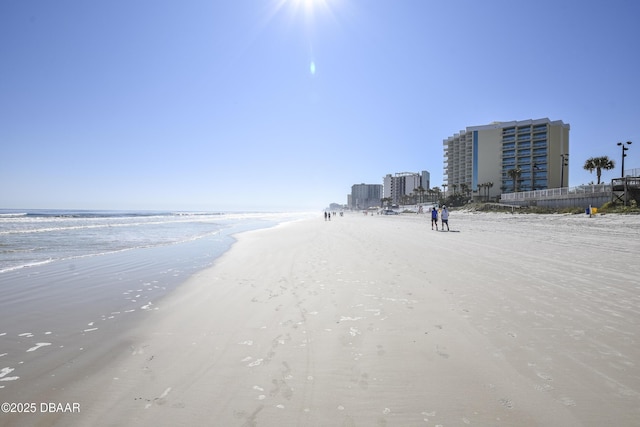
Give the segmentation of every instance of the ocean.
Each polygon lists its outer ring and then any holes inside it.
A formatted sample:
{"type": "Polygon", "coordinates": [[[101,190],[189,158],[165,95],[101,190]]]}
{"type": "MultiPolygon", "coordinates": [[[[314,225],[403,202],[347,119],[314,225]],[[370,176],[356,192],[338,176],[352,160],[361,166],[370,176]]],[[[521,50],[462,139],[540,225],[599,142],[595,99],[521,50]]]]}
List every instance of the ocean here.
{"type": "Polygon", "coordinates": [[[232,246],[234,234],[268,227],[300,218],[301,214],[275,213],[144,212],[61,210],[0,210],[0,395],[9,391],[17,393],[26,385],[43,375],[45,367],[63,360],[80,360],[87,349],[100,346],[101,341],[113,336],[160,308],[159,301],[193,274],[212,265],[215,260],[232,246]]]}
{"type": "Polygon", "coordinates": [[[0,210],[0,273],[46,264],[120,252],[165,246],[179,245],[205,239],[215,253],[225,236],[239,231],[270,226],[282,219],[282,214],[254,214],[248,213],[234,214],[212,213],[156,212],[93,211],[65,210],[0,210]]]}

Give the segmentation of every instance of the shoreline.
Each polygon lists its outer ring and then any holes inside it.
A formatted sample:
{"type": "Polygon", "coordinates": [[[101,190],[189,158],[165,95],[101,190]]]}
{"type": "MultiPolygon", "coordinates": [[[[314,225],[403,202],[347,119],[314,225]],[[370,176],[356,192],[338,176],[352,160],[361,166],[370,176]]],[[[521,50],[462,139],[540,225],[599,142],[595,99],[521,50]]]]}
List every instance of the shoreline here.
{"type": "MultiPolygon", "coordinates": [[[[73,381],[74,375],[83,371],[89,371],[121,350],[115,342],[126,342],[126,331],[148,318],[150,313],[192,275],[211,266],[215,260],[230,249],[237,234],[256,229],[257,223],[237,223],[205,239],[196,239],[175,244],[143,247],[77,258],[62,259],[39,266],[20,268],[0,274],[3,298],[0,307],[0,397],[7,402],[51,402],[57,391],[73,381]]],[[[292,220],[296,215],[286,214],[278,216],[269,215],[264,218],[264,228],[275,227],[279,222],[292,220]]],[[[0,414],[0,426],[9,418],[0,414]]]]}
{"type": "Polygon", "coordinates": [[[638,286],[634,281],[640,272],[635,260],[640,244],[640,219],[632,218],[525,217],[508,214],[464,214],[453,211],[449,223],[454,233],[431,232],[426,216],[367,217],[349,214],[324,222],[321,217],[285,223],[272,228],[241,233],[230,250],[171,293],[147,319],[124,333],[117,351],[105,355],[100,364],[67,373],[67,386],[42,396],[63,403],[81,403],[81,414],[45,414],[2,417],[0,425],[32,425],[35,417],[49,425],[113,425],[124,419],[141,424],[205,424],[215,420],[221,425],[423,425],[427,422],[444,425],[600,425],[604,422],[627,426],[639,417],[640,385],[638,338],[638,286]],[[628,264],[627,270],[618,269],[619,262],[628,264]]]}

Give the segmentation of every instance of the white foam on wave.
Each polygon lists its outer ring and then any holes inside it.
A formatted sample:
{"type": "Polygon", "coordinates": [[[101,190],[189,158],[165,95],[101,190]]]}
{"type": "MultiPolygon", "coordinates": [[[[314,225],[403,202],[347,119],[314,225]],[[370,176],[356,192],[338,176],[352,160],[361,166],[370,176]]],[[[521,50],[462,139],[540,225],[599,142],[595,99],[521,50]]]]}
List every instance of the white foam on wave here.
{"type": "Polygon", "coordinates": [[[17,376],[10,377],[6,377],[6,375],[7,375],[15,370],[14,368],[5,367],[5,368],[0,369],[0,381],[14,381],[18,379],[20,378],[17,376]]]}
{"type": "Polygon", "coordinates": [[[55,260],[51,258],[48,258],[50,259],[39,261],[35,261],[19,265],[13,266],[8,267],[0,269],[0,273],[5,273],[21,269],[23,268],[34,267],[47,264],[52,262],[55,260]]]}
{"type": "Polygon", "coordinates": [[[13,368],[6,367],[1,369],[0,370],[0,378],[5,376],[10,373],[15,369],[13,368]]]}
{"type": "Polygon", "coordinates": [[[51,343],[48,343],[44,342],[42,343],[35,343],[37,344],[33,347],[32,347],[25,351],[28,352],[32,352],[36,350],[37,350],[42,347],[51,345],[51,343]]]}
{"type": "Polygon", "coordinates": [[[0,214],[0,218],[15,218],[28,216],[26,212],[21,212],[19,213],[2,213],[0,214]]]}

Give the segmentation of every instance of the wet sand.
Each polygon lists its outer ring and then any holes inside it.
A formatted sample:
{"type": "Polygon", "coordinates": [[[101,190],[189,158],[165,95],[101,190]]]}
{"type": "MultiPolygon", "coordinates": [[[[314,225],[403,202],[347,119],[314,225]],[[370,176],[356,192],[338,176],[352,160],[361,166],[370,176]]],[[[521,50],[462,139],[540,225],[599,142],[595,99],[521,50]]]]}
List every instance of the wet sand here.
{"type": "MultiPolygon", "coordinates": [[[[116,426],[124,425],[317,426],[401,426],[436,425],[574,426],[635,425],[640,418],[640,262],[640,216],[624,216],[473,214],[453,211],[450,218],[451,232],[431,231],[428,215],[368,216],[353,214],[325,221],[320,217],[238,235],[238,242],[210,268],[195,275],[157,305],[139,325],[114,334],[116,341],[95,350],[94,363],[86,366],[64,366],[54,371],[55,388],[45,381],[26,400],[79,405],[80,413],[1,414],[0,425],[116,426]]],[[[0,394],[9,397],[8,386],[0,394]]]]}

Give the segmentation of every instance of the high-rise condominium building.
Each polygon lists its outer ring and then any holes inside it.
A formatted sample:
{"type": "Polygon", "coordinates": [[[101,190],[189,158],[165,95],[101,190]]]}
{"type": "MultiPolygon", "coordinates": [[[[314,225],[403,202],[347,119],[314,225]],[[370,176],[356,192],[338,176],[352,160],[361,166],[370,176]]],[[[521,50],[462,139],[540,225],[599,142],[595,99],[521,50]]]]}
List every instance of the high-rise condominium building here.
{"type": "Polygon", "coordinates": [[[397,173],[394,175],[388,174],[383,178],[384,198],[389,198],[395,204],[399,204],[403,203],[403,196],[416,195],[418,189],[428,190],[430,187],[430,175],[428,171],[423,171],[420,173],[407,172],[397,173]]]}
{"type": "Polygon", "coordinates": [[[568,186],[569,125],[559,121],[551,121],[547,118],[542,119],[506,122],[495,122],[488,125],[468,127],[443,141],[444,151],[444,165],[443,178],[446,184],[446,193],[461,192],[466,189],[477,199],[492,198],[506,192],[533,190],[568,186]],[[519,173],[509,173],[516,169],[519,173]]]}
{"type": "Polygon", "coordinates": [[[358,184],[352,185],[352,190],[350,195],[348,198],[348,204],[350,208],[357,209],[367,209],[371,207],[377,207],[381,206],[381,202],[383,190],[382,185],[378,184],[366,184],[358,184]]]}

